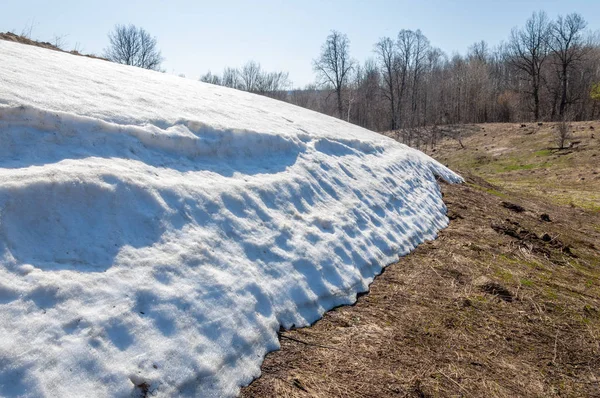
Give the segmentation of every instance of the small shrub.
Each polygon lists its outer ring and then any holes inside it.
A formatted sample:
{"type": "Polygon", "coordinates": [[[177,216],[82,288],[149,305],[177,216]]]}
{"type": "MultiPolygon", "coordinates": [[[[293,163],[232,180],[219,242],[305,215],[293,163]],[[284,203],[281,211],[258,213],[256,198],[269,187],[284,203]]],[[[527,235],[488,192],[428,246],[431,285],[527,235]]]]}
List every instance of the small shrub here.
{"type": "Polygon", "coordinates": [[[567,141],[571,138],[571,132],[569,128],[569,126],[566,121],[562,120],[558,125],[558,127],[556,133],[556,140],[559,148],[561,149],[565,148],[565,145],[567,141]]]}

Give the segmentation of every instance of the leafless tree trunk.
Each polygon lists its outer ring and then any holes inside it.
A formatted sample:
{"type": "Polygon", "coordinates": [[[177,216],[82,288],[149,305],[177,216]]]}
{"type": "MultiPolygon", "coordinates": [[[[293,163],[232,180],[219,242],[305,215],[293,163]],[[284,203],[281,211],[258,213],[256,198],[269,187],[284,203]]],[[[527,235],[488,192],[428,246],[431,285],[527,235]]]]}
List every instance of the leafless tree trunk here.
{"type": "Polygon", "coordinates": [[[390,130],[394,130],[397,128],[395,95],[396,85],[396,65],[398,61],[394,43],[391,39],[386,37],[381,39],[375,46],[375,51],[378,56],[383,78],[383,90],[385,98],[390,102],[390,130]]]}
{"type": "Polygon", "coordinates": [[[575,63],[581,60],[585,52],[585,48],[583,45],[583,37],[582,33],[587,24],[580,14],[573,13],[565,17],[559,16],[555,22],[551,24],[550,32],[549,45],[558,62],[560,76],[561,92],[559,110],[559,115],[562,119],[565,114],[565,109],[567,104],[568,82],[569,73],[575,63]]]}
{"type": "Polygon", "coordinates": [[[419,92],[420,78],[425,65],[425,63],[429,49],[429,40],[422,34],[420,30],[417,30],[414,35],[414,48],[411,62],[412,76],[411,116],[411,126],[415,126],[415,119],[417,119],[417,113],[418,109],[417,96],[419,92]]]}
{"type": "Polygon", "coordinates": [[[400,121],[397,123],[399,128],[403,119],[402,114],[402,105],[407,86],[409,69],[410,68],[414,50],[415,32],[408,30],[401,30],[398,35],[397,45],[398,55],[398,61],[396,64],[396,73],[398,76],[396,79],[397,89],[397,108],[396,112],[400,121]]]}
{"type": "Polygon", "coordinates": [[[533,107],[534,120],[537,121],[540,117],[540,99],[541,77],[541,69],[548,55],[548,42],[550,31],[550,26],[546,12],[540,11],[532,15],[527,21],[524,29],[513,29],[508,46],[508,62],[516,68],[527,75],[529,79],[531,87],[530,93],[534,102],[533,107]]]}
{"type": "Polygon", "coordinates": [[[559,149],[564,149],[566,141],[571,137],[570,130],[569,126],[565,120],[563,119],[558,125],[557,127],[556,138],[559,149]]]}
{"type": "Polygon", "coordinates": [[[336,92],[337,102],[338,117],[342,118],[344,114],[343,107],[342,93],[347,83],[350,71],[354,68],[354,61],[350,59],[349,48],[349,41],[346,35],[333,30],[327,38],[326,42],[322,47],[320,57],[313,61],[314,69],[320,77],[322,83],[330,84],[336,92]]]}

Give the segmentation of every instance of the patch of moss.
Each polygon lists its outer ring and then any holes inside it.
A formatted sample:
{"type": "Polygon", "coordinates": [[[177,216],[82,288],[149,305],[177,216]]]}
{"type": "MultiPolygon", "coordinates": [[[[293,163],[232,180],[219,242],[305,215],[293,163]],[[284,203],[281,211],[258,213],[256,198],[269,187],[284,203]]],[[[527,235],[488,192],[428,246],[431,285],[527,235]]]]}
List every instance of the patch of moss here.
{"type": "Polygon", "coordinates": [[[589,264],[585,265],[579,261],[575,259],[567,261],[568,265],[572,267],[575,270],[583,275],[587,276],[589,278],[593,278],[600,279],[600,270],[597,268],[598,264],[597,265],[598,260],[594,258],[585,258],[589,264]]]}
{"type": "Polygon", "coordinates": [[[519,264],[519,262],[516,258],[512,257],[510,257],[507,255],[503,254],[499,254],[498,257],[498,258],[507,263],[512,264],[519,264]]]}
{"type": "Polygon", "coordinates": [[[548,269],[547,268],[542,262],[534,260],[522,260],[522,263],[526,265],[530,268],[539,271],[545,271],[548,269]]]}
{"type": "Polygon", "coordinates": [[[503,280],[503,281],[508,283],[513,282],[513,275],[510,271],[499,269],[494,272],[494,275],[503,280]]]}
{"type": "Polygon", "coordinates": [[[534,285],[533,281],[526,279],[521,279],[520,281],[523,286],[532,287],[534,285]]]}
{"type": "Polygon", "coordinates": [[[544,157],[552,155],[553,153],[552,151],[548,149],[543,149],[545,150],[541,150],[534,152],[534,154],[535,156],[544,157]]]}
{"type": "Polygon", "coordinates": [[[524,170],[528,170],[541,167],[539,166],[541,165],[531,164],[510,164],[506,165],[500,165],[501,172],[502,171],[513,171],[524,170]]]}
{"type": "Polygon", "coordinates": [[[485,192],[504,199],[508,198],[508,195],[494,189],[483,187],[476,184],[470,183],[465,183],[470,187],[476,189],[480,191],[485,192]]]}
{"type": "Polygon", "coordinates": [[[594,281],[590,279],[589,278],[586,282],[586,288],[590,288],[594,286],[594,281]]]}
{"type": "Polygon", "coordinates": [[[584,210],[595,212],[600,211],[600,199],[596,200],[595,195],[588,192],[582,192],[575,190],[569,190],[566,192],[562,192],[554,194],[550,192],[547,197],[557,204],[580,208],[584,210]]]}
{"type": "Polygon", "coordinates": [[[546,286],[544,290],[544,293],[546,297],[552,300],[556,300],[558,297],[558,295],[556,291],[552,288],[548,286],[546,286]]]}

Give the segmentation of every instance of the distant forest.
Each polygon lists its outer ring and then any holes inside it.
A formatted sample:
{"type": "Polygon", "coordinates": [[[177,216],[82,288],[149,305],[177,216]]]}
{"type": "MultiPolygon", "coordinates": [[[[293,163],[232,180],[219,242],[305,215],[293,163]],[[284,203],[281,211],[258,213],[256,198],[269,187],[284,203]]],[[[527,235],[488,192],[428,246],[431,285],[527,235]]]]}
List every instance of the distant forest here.
{"type": "Polygon", "coordinates": [[[373,47],[373,56],[361,63],[351,57],[350,41],[345,34],[332,30],[313,63],[318,82],[303,89],[291,89],[287,72],[264,72],[258,63],[251,61],[241,68],[226,68],[222,75],[206,74],[200,80],[265,95],[346,120],[352,123],[377,131],[418,128],[424,126],[466,123],[587,120],[600,116],[600,36],[590,31],[584,18],[576,13],[550,20],[545,12],[535,12],[523,26],[514,28],[504,43],[492,49],[485,41],[475,42],[465,55],[448,55],[432,45],[420,30],[400,30],[397,36],[381,38],[373,47]]]}

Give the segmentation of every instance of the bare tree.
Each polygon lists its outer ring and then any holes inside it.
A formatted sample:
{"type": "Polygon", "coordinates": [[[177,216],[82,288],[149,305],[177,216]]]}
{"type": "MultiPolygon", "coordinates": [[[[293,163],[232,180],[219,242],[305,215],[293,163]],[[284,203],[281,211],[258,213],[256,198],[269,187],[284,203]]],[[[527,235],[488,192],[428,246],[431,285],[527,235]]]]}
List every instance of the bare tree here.
{"type": "MultiPolygon", "coordinates": [[[[444,65],[447,63],[446,56],[440,48],[432,48],[428,50],[427,63],[427,69],[425,73],[423,95],[423,115],[422,124],[433,123],[439,123],[441,117],[442,103],[441,99],[443,91],[440,84],[444,71],[444,65]]],[[[432,134],[432,145],[435,145],[435,134],[432,134]]]]}
{"type": "Polygon", "coordinates": [[[240,87],[239,76],[239,71],[235,68],[228,67],[224,69],[223,74],[221,80],[221,85],[231,88],[236,88],[236,89],[240,87]]]}
{"type": "Polygon", "coordinates": [[[62,35],[54,34],[52,38],[51,44],[53,45],[57,48],[63,50],[67,46],[67,42],[66,39],[67,35],[62,35]]]}
{"type": "Polygon", "coordinates": [[[322,83],[330,84],[336,92],[337,100],[337,108],[339,117],[344,118],[342,93],[348,82],[349,74],[352,70],[354,66],[354,61],[350,59],[349,48],[349,40],[345,34],[333,30],[327,38],[326,42],[323,44],[319,58],[313,61],[314,70],[318,73],[322,83]]]}
{"type": "Polygon", "coordinates": [[[587,24],[581,15],[574,13],[565,17],[559,16],[556,21],[551,24],[549,46],[557,60],[561,90],[561,97],[559,109],[559,116],[563,118],[568,100],[567,98],[569,73],[576,62],[580,61],[585,54],[585,49],[583,41],[583,32],[587,24]]]}
{"type": "Polygon", "coordinates": [[[348,120],[364,127],[379,130],[384,126],[388,126],[387,121],[382,116],[384,113],[380,111],[380,103],[382,106],[380,99],[382,93],[384,93],[381,87],[382,83],[380,69],[374,59],[367,59],[361,68],[358,64],[355,70],[355,81],[352,94],[348,96],[348,120]]]}
{"type": "Polygon", "coordinates": [[[565,147],[566,142],[571,138],[571,131],[569,127],[570,127],[564,119],[555,127],[557,128],[556,133],[556,141],[559,148],[560,149],[564,149],[565,147]]]}
{"type": "MultiPolygon", "coordinates": [[[[398,35],[397,45],[398,55],[396,64],[396,72],[397,76],[396,80],[397,102],[397,108],[396,113],[398,116],[399,120],[402,120],[402,106],[404,97],[408,84],[409,70],[414,50],[414,32],[410,30],[406,30],[402,29],[398,35]]],[[[397,120],[398,127],[400,127],[400,121],[397,120]]]]}
{"type": "Polygon", "coordinates": [[[301,89],[297,89],[291,90],[289,97],[287,99],[290,103],[309,109],[321,112],[323,112],[322,108],[319,106],[320,92],[315,84],[310,84],[301,89]]]}
{"type": "Polygon", "coordinates": [[[416,121],[415,120],[417,116],[418,97],[422,74],[426,65],[426,61],[430,45],[429,40],[424,36],[420,30],[417,30],[414,34],[414,45],[411,63],[412,77],[411,115],[411,128],[415,125],[416,121]]]}
{"type": "Polygon", "coordinates": [[[545,12],[541,11],[532,15],[527,21],[523,29],[513,29],[507,48],[508,52],[508,62],[527,76],[531,86],[530,94],[533,100],[533,112],[535,121],[539,120],[540,114],[540,90],[542,82],[541,77],[541,69],[548,55],[548,41],[550,33],[550,26],[548,18],[545,12]]]}
{"type": "Polygon", "coordinates": [[[375,51],[377,55],[381,70],[381,74],[383,79],[383,88],[384,97],[390,102],[390,130],[394,130],[397,128],[396,113],[396,99],[395,95],[396,87],[396,71],[397,55],[395,49],[394,43],[391,38],[386,37],[379,40],[379,41],[375,46],[375,51]]]}
{"type": "Polygon", "coordinates": [[[410,106],[406,116],[410,117],[410,124],[412,125],[416,122],[417,98],[423,70],[425,68],[429,47],[429,41],[420,30],[415,31],[409,30],[401,30],[398,35],[398,39],[396,45],[397,50],[396,75],[397,107],[396,114],[401,118],[404,100],[406,92],[410,93],[410,106]]]}
{"type": "Polygon", "coordinates": [[[284,98],[283,91],[287,89],[292,85],[289,79],[289,72],[264,72],[260,73],[256,86],[256,92],[260,94],[276,98],[284,98]]]}
{"type": "Polygon", "coordinates": [[[288,72],[269,72],[263,71],[259,63],[253,61],[249,61],[240,69],[225,67],[222,77],[208,72],[200,78],[201,81],[209,83],[251,92],[279,99],[285,99],[288,94],[286,90],[291,87],[291,83],[288,72]]]}
{"type": "Polygon", "coordinates": [[[212,74],[209,70],[206,74],[200,77],[200,81],[207,83],[218,85],[221,85],[221,78],[217,75],[212,74]]]}
{"type": "Polygon", "coordinates": [[[487,63],[489,56],[489,48],[488,43],[482,40],[477,42],[470,46],[467,54],[467,58],[471,60],[475,60],[483,64],[487,63]]]}
{"type": "Polygon", "coordinates": [[[104,51],[104,57],[113,62],[153,70],[160,70],[160,68],[163,58],[157,47],[157,39],[143,29],[130,24],[129,26],[121,25],[116,25],[113,31],[108,34],[110,43],[109,47],[104,51]]]}
{"type": "Polygon", "coordinates": [[[262,73],[260,64],[254,61],[248,61],[242,68],[239,73],[240,81],[240,89],[245,91],[252,92],[256,92],[258,89],[259,81],[262,73]]]}

